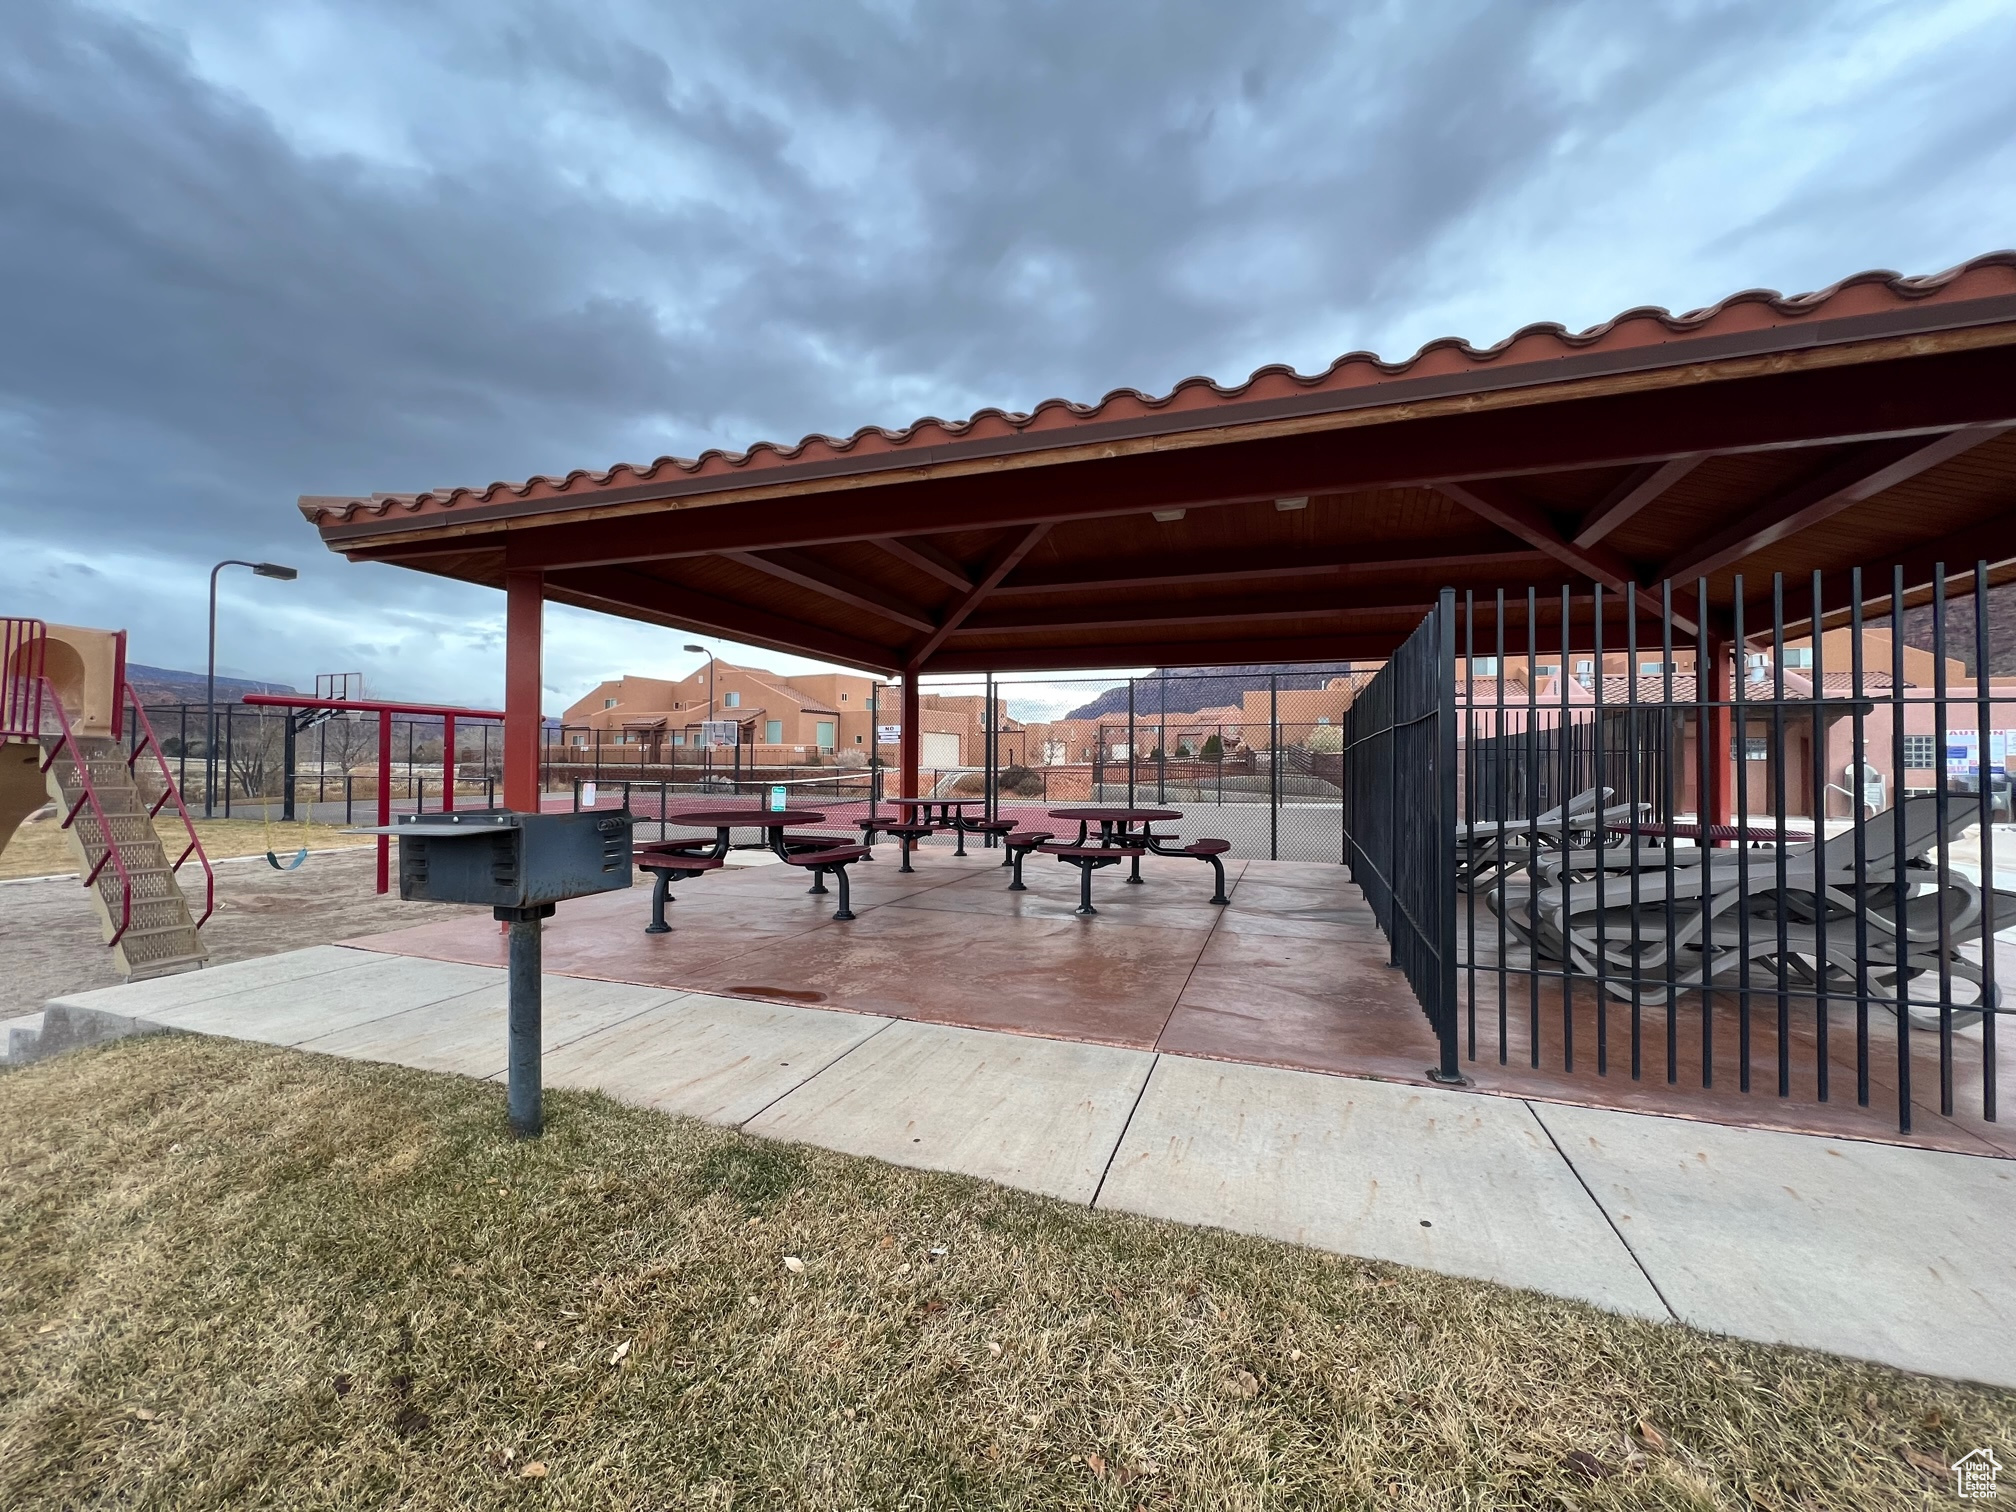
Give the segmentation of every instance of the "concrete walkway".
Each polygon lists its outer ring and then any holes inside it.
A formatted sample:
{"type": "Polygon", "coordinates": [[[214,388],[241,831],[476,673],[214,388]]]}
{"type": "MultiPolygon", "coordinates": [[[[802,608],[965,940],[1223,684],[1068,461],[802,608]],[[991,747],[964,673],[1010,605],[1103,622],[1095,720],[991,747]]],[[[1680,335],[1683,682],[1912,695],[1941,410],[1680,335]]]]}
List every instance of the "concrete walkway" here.
{"type": "MultiPolygon", "coordinates": [[[[2016,1388],[2016,1252],[2002,1240],[2016,1228],[2016,1162],[1389,1083],[563,976],[547,977],[544,1030],[547,1085],[596,1088],[628,1102],[901,1164],[962,1172],[1078,1203],[1229,1229],[1515,1286],[1751,1339],[1810,1347],[1942,1375],[2016,1388]]],[[[323,946],[170,978],[78,994],[49,1005],[79,1021],[105,1016],[479,1077],[503,1074],[505,978],[499,969],[323,946]]]]}

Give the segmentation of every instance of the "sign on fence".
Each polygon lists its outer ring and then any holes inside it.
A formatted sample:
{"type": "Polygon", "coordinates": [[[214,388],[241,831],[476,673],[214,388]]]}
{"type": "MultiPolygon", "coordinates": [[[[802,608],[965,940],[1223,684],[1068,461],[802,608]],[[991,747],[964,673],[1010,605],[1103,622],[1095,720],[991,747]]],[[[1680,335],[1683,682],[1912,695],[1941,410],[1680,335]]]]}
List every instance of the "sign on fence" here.
{"type": "Polygon", "coordinates": [[[901,743],[901,725],[880,725],[876,726],[876,739],[878,744],[889,745],[901,743]]]}
{"type": "MultiPolygon", "coordinates": [[[[1949,730],[1946,735],[1946,757],[1949,776],[1978,777],[1980,768],[1980,733],[1978,729],[1963,730],[1949,730]]],[[[1990,730],[1990,770],[2007,772],[2011,756],[2016,754],[2016,730],[1990,730]]]]}

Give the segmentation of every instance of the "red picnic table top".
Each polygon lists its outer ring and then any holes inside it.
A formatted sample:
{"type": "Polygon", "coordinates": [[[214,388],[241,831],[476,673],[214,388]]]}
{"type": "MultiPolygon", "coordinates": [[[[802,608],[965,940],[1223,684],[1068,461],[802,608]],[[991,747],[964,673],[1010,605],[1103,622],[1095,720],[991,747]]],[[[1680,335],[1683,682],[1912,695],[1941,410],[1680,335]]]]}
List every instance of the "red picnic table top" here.
{"type": "Polygon", "coordinates": [[[798,809],[773,810],[739,809],[706,810],[668,814],[664,821],[669,824],[720,828],[749,827],[774,828],[824,822],[826,816],[823,812],[798,809]]]}
{"type": "Polygon", "coordinates": [[[1179,820],[1184,817],[1181,811],[1163,808],[1074,807],[1048,810],[1049,817],[1078,822],[1121,823],[1148,823],[1179,820]]]}

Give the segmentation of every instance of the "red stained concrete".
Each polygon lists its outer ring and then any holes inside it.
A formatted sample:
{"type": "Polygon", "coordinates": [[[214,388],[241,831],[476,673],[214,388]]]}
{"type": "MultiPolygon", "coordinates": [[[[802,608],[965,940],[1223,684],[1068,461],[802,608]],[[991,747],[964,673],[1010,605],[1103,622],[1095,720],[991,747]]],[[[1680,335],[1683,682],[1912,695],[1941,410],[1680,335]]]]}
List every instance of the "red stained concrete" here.
{"type": "MultiPolygon", "coordinates": [[[[1316,863],[1228,862],[1231,907],[1210,905],[1210,868],[1191,861],[1146,857],[1143,885],[1127,885],[1122,867],[1094,874],[1095,918],[1076,917],[1078,872],[1042,856],[1025,863],[1026,893],[1008,893],[999,852],[975,848],[963,859],[934,844],[917,855],[914,875],[900,874],[893,845],[853,869],[853,923],[834,922],[835,894],[807,895],[805,874],[779,865],[723,870],[675,887],[671,935],[647,936],[648,886],[562,905],[544,935],[545,967],[551,972],[1219,1059],[1425,1084],[1435,1039],[1358,890],[1341,867],[1316,863]]],[[[1575,987],[1575,1069],[1563,1068],[1561,987],[1541,982],[1541,1068],[1530,1066],[1527,977],[1507,977],[1506,1065],[1498,1064],[1497,975],[1478,971],[1476,1055],[1462,1062],[1477,1091],[2016,1157],[2016,1137],[1980,1118],[1979,1030],[1958,1040],[1955,1114],[1939,1114],[1936,1036],[1914,1035],[1913,1133],[1897,1132],[1894,1035],[1873,1023],[1870,1107],[1856,1106],[1853,1017],[1836,1007],[1831,1038],[1832,1101],[1815,1100],[1811,1000],[1794,1000],[1793,1096],[1776,1096],[1776,998],[1753,994],[1752,1091],[1738,1090],[1736,996],[1717,994],[1715,1089],[1699,1086],[1699,1000],[1682,1000],[1678,1084],[1665,1081],[1664,1009],[1643,1008],[1641,1078],[1630,1077],[1629,1004],[1608,1004],[1609,1074],[1596,1072],[1596,994],[1586,982],[1575,987]]],[[[501,967],[505,942],[494,921],[460,918],[346,942],[377,950],[501,967]]]]}

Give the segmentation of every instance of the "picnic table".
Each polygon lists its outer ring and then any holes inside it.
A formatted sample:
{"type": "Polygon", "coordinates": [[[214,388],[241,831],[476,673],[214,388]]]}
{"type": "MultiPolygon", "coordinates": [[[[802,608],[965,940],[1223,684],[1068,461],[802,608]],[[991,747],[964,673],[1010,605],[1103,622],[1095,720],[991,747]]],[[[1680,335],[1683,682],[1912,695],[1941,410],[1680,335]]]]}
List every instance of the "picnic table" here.
{"type": "MultiPolygon", "coordinates": [[[[773,810],[750,808],[735,808],[684,812],[666,816],[665,823],[700,828],[713,827],[718,834],[711,856],[715,859],[724,858],[730,850],[732,831],[737,828],[762,828],[765,832],[764,846],[783,860],[789,856],[784,833],[787,827],[825,823],[824,812],[798,809],[773,810]]],[[[830,843],[836,847],[846,842],[835,837],[830,843]]]]}
{"type": "Polygon", "coordinates": [[[1106,847],[1147,846],[1147,836],[1154,823],[1179,821],[1184,817],[1181,811],[1162,808],[1090,807],[1057,808],[1047,812],[1049,817],[1077,823],[1080,827],[1076,845],[1087,845],[1090,825],[1096,822],[1100,827],[1100,837],[1096,843],[1106,847]],[[1141,833],[1134,832],[1137,824],[1141,833]]]}
{"type": "Polygon", "coordinates": [[[970,807],[985,807],[985,799],[951,799],[927,796],[922,798],[902,797],[883,800],[906,811],[909,822],[929,824],[940,829],[954,829],[959,827],[964,818],[964,810],[970,807]],[[935,807],[938,811],[935,815],[931,812],[935,807]]]}

